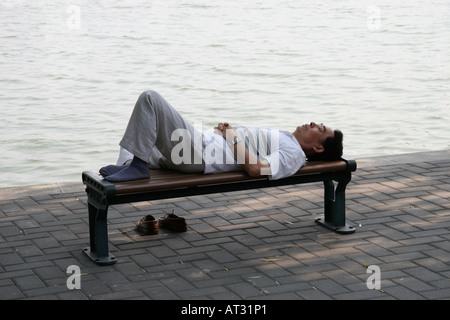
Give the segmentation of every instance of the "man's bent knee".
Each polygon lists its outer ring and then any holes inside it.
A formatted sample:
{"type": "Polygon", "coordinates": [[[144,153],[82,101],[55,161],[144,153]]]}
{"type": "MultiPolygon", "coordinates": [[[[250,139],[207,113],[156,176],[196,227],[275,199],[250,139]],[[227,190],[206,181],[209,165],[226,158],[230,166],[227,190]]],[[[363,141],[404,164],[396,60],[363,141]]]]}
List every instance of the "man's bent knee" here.
{"type": "Polygon", "coordinates": [[[155,98],[157,97],[161,97],[159,93],[153,90],[147,90],[145,91],[144,91],[140,94],[139,99],[145,99],[150,101],[155,98]]]}

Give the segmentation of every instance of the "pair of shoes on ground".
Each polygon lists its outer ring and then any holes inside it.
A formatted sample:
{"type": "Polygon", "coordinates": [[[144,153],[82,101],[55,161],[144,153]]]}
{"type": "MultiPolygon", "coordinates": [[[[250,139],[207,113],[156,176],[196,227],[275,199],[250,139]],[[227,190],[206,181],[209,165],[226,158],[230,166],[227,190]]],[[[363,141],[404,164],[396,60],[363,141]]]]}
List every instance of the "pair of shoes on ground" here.
{"type": "Polygon", "coordinates": [[[159,233],[159,227],[171,230],[177,232],[185,232],[187,229],[187,225],[185,219],[176,215],[172,213],[168,213],[157,221],[152,215],[147,215],[141,219],[137,222],[136,227],[137,231],[145,235],[154,235],[159,233]]]}

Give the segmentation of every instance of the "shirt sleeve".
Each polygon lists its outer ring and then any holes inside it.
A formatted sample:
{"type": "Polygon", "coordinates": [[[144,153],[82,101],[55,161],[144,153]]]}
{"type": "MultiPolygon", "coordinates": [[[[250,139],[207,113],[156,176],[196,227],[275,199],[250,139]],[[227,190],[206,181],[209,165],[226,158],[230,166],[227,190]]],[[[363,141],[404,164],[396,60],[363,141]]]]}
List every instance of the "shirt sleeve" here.
{"type": "Polygon", "coordinates": [[[271,170],[271,174],[269,177],[270,180],[276,180],[290,176],[294,174],[304,165],[306,161],[306,157],[303,151],[300,149],[288,148],[290,149],[281,149],[276,151],[265,157],[265,159],[269,162],[271,170]]]}

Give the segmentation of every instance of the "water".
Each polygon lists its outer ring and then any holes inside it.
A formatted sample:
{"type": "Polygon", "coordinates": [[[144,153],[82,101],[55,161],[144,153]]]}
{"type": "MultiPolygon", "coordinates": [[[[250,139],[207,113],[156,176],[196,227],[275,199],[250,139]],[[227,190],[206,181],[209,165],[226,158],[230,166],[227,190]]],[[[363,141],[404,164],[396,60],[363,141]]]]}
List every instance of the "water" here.
{"type": "Polygon", "coordinates": [[[157,90],[188,119],[205,128],[226,120],[233,124],[263,126],[292,130],[299,124],[315,121],[343,130],[345,137],[345,155],[355,158],[449,148],[450,92],[450,4],[447,0],[389,1],[283,1],[277,0],[253,1],[111,0],[31,1],[8,0],[0,3],[0,108],[1,166],[0,187],[71,181],[80,181],[82,170],[95,170],[106,164],[114,163],[118,154],[118,144],[138,95],[147,88],[157,90]]]}

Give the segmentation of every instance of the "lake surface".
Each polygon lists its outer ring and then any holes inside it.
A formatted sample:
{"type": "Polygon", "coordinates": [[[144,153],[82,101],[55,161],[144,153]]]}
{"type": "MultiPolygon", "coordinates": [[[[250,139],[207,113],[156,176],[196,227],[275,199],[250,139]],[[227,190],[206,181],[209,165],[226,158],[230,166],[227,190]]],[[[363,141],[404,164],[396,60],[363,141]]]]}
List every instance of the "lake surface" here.
{"type": "Polygon", "coordinates": [[[206,130],[223,120],[238,125],[268,126],[293,131],[297,125],[312,121],[321,122],[344,131],[345,155],[353,158],[445,149],[450,149],[450,2],[446,0],[390,1],[284,1],[280,0],[250,1],[100,0],[45,1],[7,0],[0,3],[0,110],[1,164],[0,187],[82,180],[81,171],[92,170],[117,161],[118,145],[138,95],[144,90],[153,89],[159,92],[189,120],[206,130]]]}

